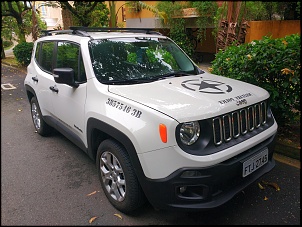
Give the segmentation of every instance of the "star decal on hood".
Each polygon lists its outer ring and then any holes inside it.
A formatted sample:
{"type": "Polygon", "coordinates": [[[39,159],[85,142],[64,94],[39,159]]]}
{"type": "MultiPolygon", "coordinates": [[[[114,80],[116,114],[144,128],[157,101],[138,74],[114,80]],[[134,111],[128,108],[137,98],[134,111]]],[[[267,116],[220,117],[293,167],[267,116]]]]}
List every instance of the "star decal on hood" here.
{"type": "Polygon", "coordinates": [[[231,86],[221,82],[209,80],[204,80],[201,78],[199,79],[198,79],[183,81],[181,85],[186,88],[193,91],[196,91],[204,93],[215,94],[223,94],[228,93],[232,91],[232,87],[231,86]]]}

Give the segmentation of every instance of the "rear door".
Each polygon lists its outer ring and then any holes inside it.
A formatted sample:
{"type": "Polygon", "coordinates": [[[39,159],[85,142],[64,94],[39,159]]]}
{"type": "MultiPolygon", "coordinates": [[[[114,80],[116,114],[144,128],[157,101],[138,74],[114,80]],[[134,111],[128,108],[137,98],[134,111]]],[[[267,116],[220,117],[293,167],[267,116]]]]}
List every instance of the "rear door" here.
{"type": "Polygon", "coordinates": [[[54,109],[52,103],[52,99],[53,93],[49,88],[54,82],[54,78],[52,74],[53,66],[53,59],[55,48],[56,43],[52,41],[45,42],[41,42],[37,43],[35,54],[35,60],[32,68],[31,66],[29,71],[30,77],[33,83],[33,87],[36,93],[36,96],[43,116],[54,116],[54,109]]]}

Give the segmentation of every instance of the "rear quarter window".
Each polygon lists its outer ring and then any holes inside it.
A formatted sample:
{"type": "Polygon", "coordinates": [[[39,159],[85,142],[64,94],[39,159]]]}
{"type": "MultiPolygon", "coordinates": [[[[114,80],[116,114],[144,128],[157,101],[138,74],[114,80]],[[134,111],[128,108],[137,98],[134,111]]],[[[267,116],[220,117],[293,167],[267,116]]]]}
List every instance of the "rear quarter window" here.
{"type": "Polygon", "coordinates": [[[41,48],[40,53],[38,53],[39,55],[39,64],[42,68],[43,69],[49,72],[52,72],[53,68],[52,64],[53,60],[55,43],[53,42],[44,42],[40,44],[42,45],[41,48]]]}

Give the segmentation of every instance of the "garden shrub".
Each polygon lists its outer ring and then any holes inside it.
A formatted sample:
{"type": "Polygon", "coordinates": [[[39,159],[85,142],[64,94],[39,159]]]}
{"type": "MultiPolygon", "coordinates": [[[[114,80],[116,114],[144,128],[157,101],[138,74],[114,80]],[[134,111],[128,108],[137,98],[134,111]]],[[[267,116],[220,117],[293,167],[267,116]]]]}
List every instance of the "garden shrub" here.
{"type": "Polygon", "coordinates": [[[212,63],[212,67],[211,72],[215,74],[240,80],[259,86],[267,90],[270,94],[270,104],[274,115],[279,125],[283,126],[296,120],[300,115],[300,51],[301,47],[300,35],[294,34],[283,38],[273,39],[270,37],[265,36],[262,40],[257,40],[239,46],[233,45],[223,51],[221,50],[215,55],[215,59],[212,63]]]}
{"type": "Polygon", "coordinates": [[[13,48],[13,52],[16,59],[18,63],[19,63],[24,66],[28,66],[30,62],[31,58],[32,51],[34,43],[32,42],[23,42],[18,44],[13,48]]]}
{"type": "Polygon", "coordinates": [[[5,48],[9,47],[13,45],[13,43],[14,42],[5,40],[4,42],[3,40],[3,47],[5,48]]]}

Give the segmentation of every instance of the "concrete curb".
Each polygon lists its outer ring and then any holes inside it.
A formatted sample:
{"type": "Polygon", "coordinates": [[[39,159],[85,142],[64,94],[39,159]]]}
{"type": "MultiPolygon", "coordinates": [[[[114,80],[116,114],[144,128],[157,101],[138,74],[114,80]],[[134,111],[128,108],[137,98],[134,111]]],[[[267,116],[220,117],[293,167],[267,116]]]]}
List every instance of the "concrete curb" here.
{"type": "Polygon", "coordinates": [[[279,154],[275,152],[273,156],[275,160],[281,162],[292,166],[297,168],[301,169],[301,164],[300,160],[293,159],[289,157],[279,154]]]}
{"type": "Polygon", "coordinates": [[[276,141],[275,150],[275,152],[285,156],[289,157],[293,159],[300,160],[300,157],[301,149],[298,148],[287,144],[279,141],[276,141]]]}
{"type": "Polygon", "coordinates": [[[13,64],[10,64],[2,60],[1,62],[1,66],[2,64],[15,69],[21,71],[25,73],[27,73],[27,70],[25,66],[21,66],[13,64]]]}

